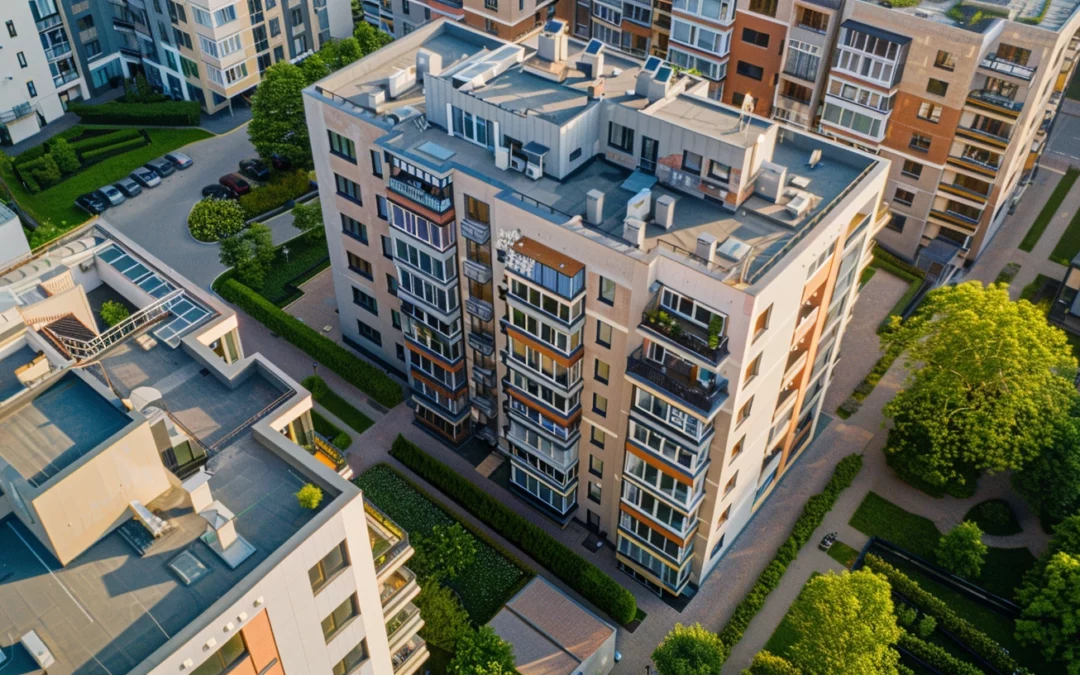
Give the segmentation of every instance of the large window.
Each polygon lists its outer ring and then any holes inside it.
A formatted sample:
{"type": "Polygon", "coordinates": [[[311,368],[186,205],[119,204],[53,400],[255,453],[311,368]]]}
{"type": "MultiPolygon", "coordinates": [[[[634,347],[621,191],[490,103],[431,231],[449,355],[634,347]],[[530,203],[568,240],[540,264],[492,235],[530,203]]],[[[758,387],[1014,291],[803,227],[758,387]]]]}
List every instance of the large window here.
{"type": "Polygon", "coordinates": [[[723,0],[674,0],[672,4],[674,9],[704,17],[715,21],[726,22],[733,18],[734,10],[734,3],[723,0]]]}
{"type": "Polygon", "coordinates": [[[365,244],[368,244],[368,238],[367,227],[362,223],[344,214],[340,214],[342,226],[342,231],[353,238],[365,244]]]}
{"type": "Polygon", "coordinates": [[[811,82],[816,82],[820,60],[820,47],[803,41],[791,39],[788,43],[788,54],[783,73],[811,82]]]}
{"type": "Polygon", "coordinates": [[[342,660],[333,666],[332,671],[332,675],[346,675],[357,669],[368,658],[368,654],[365,640],[361,640],[342,660]]]}
{"type": "Polygon", "coordinates": [[[741,38],[743,42],[764,48],[768,48],[770,38],[769,34],[757,31],[744,26],[741,38]]]}
{"type": "Polygon", "coordinates": [[[224,643],[218,651],[192,672],[195,675],[219,675],[227,671],[247,654],[247,649],[241,633],[237,632],[234,636],[224,643]]]}
{"type": "Polygon", "coordinates": [[[751,0],[749,6],[750,11],[766,15],[774,18],[776,15],[778,4],[777,0],[751,0]]]}
{"type": "Polygon", "coordinates": [[[364,292],[357,288],[352,287],[353,301],[354,303],[371,313],[377,315],[378,313],[377,301],[374,297],[364,292]]]}
{"type": "Polygon", "coordinates": [[[736,70],[738,74],[758,81],[762,81],[764,72],[762,67],[757,65],[739,60],[737,63],[737,68],[736,70]]]}
{"type": "Polygon", "coordinates": [[[335,173],[335,178],[337,193],[345,198],[362,205],[362,197],[359,185],[352,181],[342,176],[335,173]]]}
{"type": "Polygon", "coordinates": [[[236,10],[234,5],[221,8],[213,13],[214,22],[215,26],[220,26],[237,19],[237,15],[236,10]]]}
{"type": "Polygon", "coordinates": [[[327,643],[353,618],[359,615],[359,605],[356,594],[353,594],[332,611],[321,623],[323,633],[327,643]]]}
{"type": "Polygon", "coordinates": [[[615,300],[616,285],[614,281],[602,276],[599,278],[600,284],[598,299],[603,302],[609,305],[613,305],[615,300]]]}
{"type": "Polygon", "coordinates": [[[341,570],[350,565],[346,543],[343,541],[335,547],[315,565],[309,571],[309,579],[313,593],[317,592],[341,570]]]}
{"type": "Polygon", "coordinates": [[[882,131],[881,121],[875,118],[840,107],[831,103],[826,103],[824,114],[824,119],[828,122],[854,131],[873,138],[879,138],[882,131]]]}
{"type": "Polygon", "coordinates": [[[479,223],[490,224],[490,208],[488,204],[479,200],[469,195],[465,195],[466,213],[466,217],[479,223]]]}
{"type": "Polygon", "coordinates": [[[671,40],[680,43],[724,57],[728,52],[730,33],[723,33],[707,29],[685,21],[675,19],[672,23],[671,40]]]}
{"type": "Polygon", "coordinates": [[[395,204],[390,205],[391,215],[390,222],[396,228],[441,251],[448,249],[456,243],[456,223],[452,221],[446,225],[440,226],[395,204]]]}
{"type": "Polygon", "coordinates": [[[634,149],[634,130],[614,122],[609,122],[609,127],[608,142],[609,146],[616,148],[624,152],[632,154],[634,149]]]}
{"type": "Polygon", "coordinates": [[[353,141],[333,131],[328,130],[328,134],[331,153],[347,160],[355,164],[357,160],[355,145],[353,141]]]}
{"type": "Polygon", "coordinates": [[[494,126],[492,122],[456,107],[452,107],[452,122],[454,134],[488,148],[493,148],[495,140],[494,135],[494,126]]]}

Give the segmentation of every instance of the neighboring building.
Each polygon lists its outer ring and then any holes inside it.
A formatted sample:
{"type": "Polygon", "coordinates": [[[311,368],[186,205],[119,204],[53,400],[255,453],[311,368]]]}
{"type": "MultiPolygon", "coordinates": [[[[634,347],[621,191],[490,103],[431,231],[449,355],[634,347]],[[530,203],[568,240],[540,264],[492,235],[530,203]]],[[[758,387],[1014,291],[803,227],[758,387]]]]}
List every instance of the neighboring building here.
{"type": "Polygon", "coordinates": [[[365,501],[340,456],[312,429],[310,393],[259,354],[244,355],[236,316],[209,295],[176,276],[100,220],[98,225],[0,277],[0,632],[6,637],[0,661],[17,673],[351,673],[407,675],[418,671],[428,652],[417,632],[423,623],[411,600],[419,591],[414,577],[402,564],[413,554],[406,533],[365,501]],[[111,328],[98,324],[97,311],[106,299],[132,306],[130,318],[111,328]],[[318,486],[324,498],[314,510],[300,506],[296,493],[305,485],[318,486]]]}
{"type": "Polygon", "coordinates": [[[538,509],[561,524],[574,517],[613,541],[622,567],[661,593],[691,594],[813,437],[822,401],[874,236],[889,218],[882,202],[890,162],[709,100],[707,80],[677,73],[656,58],[644,63],[606,52],[601,44],[569,43],[562,22],[552,21],[531,47],[509,44],[458,23],[440,21],[425,26],[304,91],[319,184],[337,186],[320,192],[343,335],[348,342],[408,373],[417,422],[454,444],[475,435],[497,445],[511,463],[510,486],[538,509]]]}
{"type": "Polygon", "coordinates": [[[29,257],[31,252],[22,223],[18,215],[2,202],[0,202],[0,269],[12,265],[25,258],[29,257]]]}
{"type": "Polygon", "coordinates": [[[421,25],[434,19],[447,18],[461,22],[505,40],[519,40],[551,18],[570,19],[572,0],[362,0],[363,19],[396,37],[407,35],[421,25]]]}
{"type": "Polygon", "coordinates": [[[516,661],[516,671],[522,675],[607,675],[615,665],[616,628],[579,604],[538,575],[512,598],[504,606],[488,624],[502,639],[512,645],[516,661]]]}
{"type": "Polygon", "coordinates": [[[1051,322],[1071,333],[1080,335],[1080,255],[1077,255],[1071,262],[1061,282],[1048,315],[1051,322]]]}

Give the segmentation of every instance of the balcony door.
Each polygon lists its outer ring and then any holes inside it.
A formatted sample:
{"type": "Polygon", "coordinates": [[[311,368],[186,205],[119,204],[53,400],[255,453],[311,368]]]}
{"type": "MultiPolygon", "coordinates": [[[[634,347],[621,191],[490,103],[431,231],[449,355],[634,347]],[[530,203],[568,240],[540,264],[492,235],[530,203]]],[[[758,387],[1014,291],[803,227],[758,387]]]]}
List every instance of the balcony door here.
{"type": "Polygon", "coordinates": [[[658,145],[657,140],[642,136],[642,141],[639,165],[638,169],[644,173],[655,174],[658,156],[658,145]]]}

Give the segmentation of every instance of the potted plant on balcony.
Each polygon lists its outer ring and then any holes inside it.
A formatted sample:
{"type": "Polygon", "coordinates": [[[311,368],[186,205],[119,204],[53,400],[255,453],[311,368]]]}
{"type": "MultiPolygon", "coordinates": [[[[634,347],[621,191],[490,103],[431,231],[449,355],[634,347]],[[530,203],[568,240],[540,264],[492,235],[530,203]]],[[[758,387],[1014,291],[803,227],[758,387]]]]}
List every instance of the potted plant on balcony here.
{"type": "Polygon", "coordinates": [[[716,350],[719,346],[723,324],[722,318],[714,315],[710,321],[708,328],[708,347],[712,350],[716,350]]]}

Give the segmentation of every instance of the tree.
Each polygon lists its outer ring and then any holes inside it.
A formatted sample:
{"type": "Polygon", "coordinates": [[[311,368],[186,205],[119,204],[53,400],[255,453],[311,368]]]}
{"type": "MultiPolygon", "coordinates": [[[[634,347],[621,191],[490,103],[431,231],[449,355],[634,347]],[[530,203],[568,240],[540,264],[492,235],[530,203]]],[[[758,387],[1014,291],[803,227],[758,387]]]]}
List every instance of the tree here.
{"type": "Polygon", "coordinates": [[[1080,511],[1080,420],[1075,410],[1073,415],[1059,421],[1050,443],[1037,458],[1012,475],[1012,484],[1035,511],[1043,516],[1055,521],[1062,520],[1070,514],[1080,511]]]}
{"type": "Polygon", "coordinates": [[[64,174],[69,174],[73,173],[79,169],[81,165],[75,151],[65,139],[61,138],[56,138],[49,143],[49,154],[51,154],[59,169],[64,174]]]}
{"type": "Polygon", "coordinates": [[[350,36],[350,37],[330,43],[335,57],[331,67],[336,70],[344,67],[362,58],[364,54],[362,49],[357,39],[350,36]]]}
{"type": "Polygon", "coordinates": [[[254,223],[246,229],[222,241],[220,255],[220,261],[226,266],[234,269],[238,279],[250,288],[261,289],[265,280],[265,276],[274,260],[275,252],[269,227],[260,223],[254,223]]]}
{"type": "Polygon", "coordinates": [[[268,67],[255,93],[252,105],[252,119],[248,126],[249,138],[259,154],[264,158],[276,153],[285,157],[295,165],[308,165],[311,157],[309,139],[301,91],[308,85],[304,72],[298,66],[282,61],[268,67]]]}
{"type": "Polygon", "coordinates": [[[935,552],[938,564],[957,575],[972,580],[977,578],[980,574],[988,548],[981,540],[982,530],[977,524],[971,521],[964,521],[953,528],[940,539],[935,552]]]}
{"type": "Polygon", "coordinates": [[[749,668],[743,671],[743,675],[801,675],[803,671],[784,658],[766,651],[763,651],[756,654],[749,668]]]}
{"type": "Polygon", "coordinates": [[[512,645],[502,640],[490,626],[482,626],[475,630],[471,630],[459,638],[455,655],[447,669],[448,675],[478,675],[482,673],[489,675],[509,675],[515,673],[515,661],[512,645]]]}
{"type": "Polygon", "coordinates": [[[939,486],[963,484],[965,469],[995,472],[1020,469],[1046,449],[1057,422],[1070,412],[1077,394],[1071,382],[1077,365],[1063,331],[1048,324],[1042,311],[1027,301],[1011,302],[1006,287],[996,284],[984,288],[978,281],[940,288],[930,293],[917,313],[901,324],[896,318],[883,340],[887,348],[907,350],[908,379],[905,387],[884,409],[894,422],[886,448],[901,475],[939,486]]]}
{"type": "Polygon", "coordinates": [[[713,675],[719,672],[727,656],[727,649],[717,634],[705,628],[699,623],[687,626],[677,623],[651,655],[659,675],[713,675]]]}
{"type": "Polygon", "coordinates": [[[891,646],[900,638],[901,630],[897,625],[888,580],[864,568],[855,572],[831,573],[811,578],[789,611],[789,619],[798,632],[800,638],[789,650],[788,659],[808,675],[821,675],[844,672],[854,675],[886,673],[896,675],[899,655],[891,646]]]}
{"type": "Polygon", "coordinates": [[[110,327],[114,326],[122,322],[129,317],[130,313],[126,306],[119,302],[109,300],[103,303],[99,312],[100,317],[105,324],[110,327]]]}
{"type": "Polygon", "coordinates": [[[1080,675],[1080,557],[1064,552],[1057,552],[1050,557],[1037,577],[1024,584],[1018,591],[1017,599],[1022,608],[1022,617],[1016,621],[1016,638],[1026,645],[1038,645],[1046,658],[1065,661],[1069,675],[1080,675]]]}
{"type": "Polygon", "coordinates": [[[477,540],[457,522],[449,526],[437,525],[432,528],[429,534],[419,538],[414,543],[415,552],[411,566],[416,574],[422,578],[432,578],[438,580],[455,578],[474,562],[477,551],[477,540]]]}
{"type": "Polygon", "coordinates": [[[364,56],[365,56],[388,44],[393,41],[393,37],[366,22],[359,22],[354,31],[354,35],[364,56]]]}
{"type": "Polygon", "coordinates": [[[323,499],[323,493],[321,488],[313,484],[309,483],[303,486],[296,494],[299,505],[303,508],[309,510],[317,509],[323,499]]]}
{"type": "Polygon", "coordinates": [[[208,242],[217,241],[235,234],[244,228],[245,220],[245,213],[242,207],[234,201],[206,198],[196,203],[189,214],[188,219],[188,225],[193,237],[199,241],[208,242]]]}
{"type": "Polygon", "coordinates": [[[47,154],[43,157],[41,166],[31,171],[32,176],[43,189],[59,183],[62,178],[61,172],[58,164],[51,154],[47,154]]]}
{"type": "Polygon", "coordinates": [[[327,76],[331,73],[331,69],[327,64],[323,57],[321,52],[317,52],[308,56],[300,63],[300,67],[304,75],[306,82],[310,85],[327,76]]]}
{"type": "Polygon", "coordinates": [[[324,224],[322,218],[321,204],[318,199],[314,199],[305,204],[296,204],[292,210],[294,227],[305,232],[323,228],[324,224]]]}
{"type": "Polygon", "coordinates": [[[454,593],[434,579],[427,579],[422,585],[420,593],[414,600],[424,621],[420,634],[428,643],[453,654],[460,638],[471,630],[468,614],[454,593]]]}

